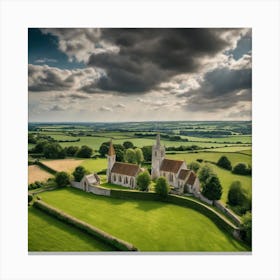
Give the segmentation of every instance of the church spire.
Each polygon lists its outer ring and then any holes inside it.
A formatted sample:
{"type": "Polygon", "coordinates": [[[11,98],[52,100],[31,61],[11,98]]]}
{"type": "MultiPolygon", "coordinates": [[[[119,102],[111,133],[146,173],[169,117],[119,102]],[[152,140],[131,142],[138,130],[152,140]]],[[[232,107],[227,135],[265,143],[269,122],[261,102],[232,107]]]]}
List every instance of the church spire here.
{"type": "Polygon", "coordinates": [[[158,146],[159,148],[160,144],[160,134],[161,133],[157,132],[156,141],[156,146],[158,146]]]}
{"type": "Polygon", "coordinates": [[[110,144],[108,154],[108,156],[112,156],[115,155],[115,151],[112,143],[112,139],[111,137],[110,144]]]}

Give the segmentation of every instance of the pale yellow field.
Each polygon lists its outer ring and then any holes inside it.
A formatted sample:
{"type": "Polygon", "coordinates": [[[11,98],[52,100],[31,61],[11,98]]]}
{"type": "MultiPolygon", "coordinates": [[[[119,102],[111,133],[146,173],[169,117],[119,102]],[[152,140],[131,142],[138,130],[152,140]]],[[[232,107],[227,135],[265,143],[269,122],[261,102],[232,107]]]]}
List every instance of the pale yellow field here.
{"type": "Polygon", "coordinates": [[[58,172],[63,171],[68,172],[72,172],[75,168],[76,167],[81,164],[84,160],[72,159],[60,159],[60,160],[42,161],[42,163],[58,172]]]}
{"type": "Polygon", "coordinates": [[[35,165],[30,165],[32,166],[28,166],[28,184],[33,183],[36,181],[44,181],[48,179],[49,178],[53,177],[53,175],[40,168],[39,166],[35,165]]]}

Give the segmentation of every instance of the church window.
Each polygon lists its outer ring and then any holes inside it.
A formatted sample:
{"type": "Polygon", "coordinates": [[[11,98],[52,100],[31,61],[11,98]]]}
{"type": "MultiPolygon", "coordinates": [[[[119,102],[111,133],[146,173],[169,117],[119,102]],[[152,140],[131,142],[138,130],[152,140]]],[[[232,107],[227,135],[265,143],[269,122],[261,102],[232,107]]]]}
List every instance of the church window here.
{"type": "Polygon", "coordinates": [[[169,181],[172,182],[173,182],[173,174],[171,172],[169,175],[169,181]]]}
{"type": "Polygon", "coordinates": [[[119,176],[119,182],[122,182],[122,178],[123,177],[119,176]]]}
{"type": "Polygon", "coordinates": [[[125,177],[125,184],[128,184],[128,177],[125,177]]]}
{"type": "Polygon", "coordinates": [[[133,188],[134,183],[133,178],[131,178],[130,180],[130,184],[133,188]]]}
{"type": "Polygon", "coordinates": [[[116,181],[116,175],[114,173],[113,180],[114,181],[116,181]]]}

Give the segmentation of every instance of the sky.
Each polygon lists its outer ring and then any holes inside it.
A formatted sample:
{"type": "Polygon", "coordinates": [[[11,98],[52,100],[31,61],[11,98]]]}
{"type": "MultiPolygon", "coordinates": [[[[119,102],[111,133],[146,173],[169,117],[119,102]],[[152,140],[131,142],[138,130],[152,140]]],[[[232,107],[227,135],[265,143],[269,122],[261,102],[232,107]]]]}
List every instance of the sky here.
{"type": "Polygon", "coordinates": [[[236,120],[251,120],[252,94],[252,40],[251,29],[245,28],[173,28],[169,29],[155,28],[128,28],[124,29],[114,28],[97,29],[93,28],[29,28],[28,35],[28,88],[29,122],[102,122],[183,120],[187,121],[236,120]]]}

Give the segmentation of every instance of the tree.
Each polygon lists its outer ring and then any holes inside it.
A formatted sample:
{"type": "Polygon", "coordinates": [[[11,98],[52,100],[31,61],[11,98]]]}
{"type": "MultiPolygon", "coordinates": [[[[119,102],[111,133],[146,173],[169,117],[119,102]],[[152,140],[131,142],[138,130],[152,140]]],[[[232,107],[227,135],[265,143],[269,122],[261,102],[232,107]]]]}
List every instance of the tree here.
{"type": "Polygon", "coordinates": [[[44,146],[48,144],[49,142],[45,140],[39,140],[35,146],[32,150],[32,152],[37,153],[43,153],[44,147],[44,146]]]}
{"type": "Polygon", "coordinates": [[[135,150],[134,150],[130,148],[131,149],[127,149],[125,152],[125,160],[130,163],[136,163],[136,155],[135,150]]]}
{"type": "Polygon", "coordinates": [[[43,151],[45,157],[49,159],[65,158],[65,152],[63,148],[57,143],[49,143],[45,145],[43,151]]]}
{"type": "Polygon", "coordinates": [[[134,146],[132,142],[130,141],[127,141],[123,142],[123,147],[126,149],[133,148],[134,146]]]}
{"type": "Polygon", "coordinates": [[[207,198],[210,200],[218,200],[221,198],[222,194],[222,187],[218,178],[217,175],[212,175],[212,176],[208,178],[206,182],[202,184],[202,194],[207,198]]]}
{"type": "Polygon", "coordinates": [[[56,183],[58,187],[64,187],[68,185],[69,183],[69,178],[70,180],[69,174],[63,171],[61,172],[56,173],[55,180],[56,183]]]}
{"type": "Polygon", "coordinates": [[[103,142],[100,147],[99,150],[99,154],[100,152],[101,157],[106,157],[104,156],[108,154],[110,142],[103,142]]]}
{"type": "Polygon", "coordinates": [[[241,229],[243,234],[243,238],[251,247],[252,239],[252,216],[251,212],[247,212],[244,216],[243,220],[243,224],[241,225],[241,229]]]}
{"type": "Polygon", "coordinates": [[[141,164],[144,160],[143,153],[141,149],[140,148],[136,148],[135,151],[135,156],[136,162],[137,164],[141,164]]]}
{"type": "Polygon", "coordinates": [[[232,170],[232,166],[230,161],[229,160],[226,156],[221,156],[217,163],[217,165],[223,168],[228,170],[232,170]]]}
{"type": "Polygon", "coordinates": [[[143,146],[142,149],[143,154],[144,158],[145,161],[149,161],[148,162],[152,160],[152,146],[143,146]]]}
{"type": "Polygon", "coordinates": [[[198,172],[198,177],[201,183],[206,183],[206,182],[211,176],[215,175],[215,174],[212,169],[209,165],[204,165],[200,170],[199,174],[198,172]]]}
{"type": "Polygon", "coordinates": [[[84,176],[84,175],[88,173],[88,171],[82,166],[77,166],[72,174],[74,176],[74,180],[77,182],[80,182],[84,176]]]}
{"type": "Polygon", "coordinates": [[[149,186],[151,182],[151,178],[148,172],[146,171],[141,173],[137,176],[136,180],[138,189],[142,191],[147,191],[149,188],[149,186]]]}
{"type": "Polygon", "coordinates": [[[124,160],[124,147],[120,144],[113,144],[114,149],[116,154],[116,161],[123,162],[124,160]]]}
{"type": "Polygon", "coordinates": [[[247,195],[244,189],[243,189],[240,181],[234,181],[230,186],[230,188],[228,194],[228,203],[233,206],[239,205],[242,206],[246,200],[246,195],[247,195]]]}
{"type": "Polygon", "coordinates": [[[161,196],[165,198],[168,194],[170,189],[167,182],[165,177],[159,177],[156,182],[155,188],[155,192],[161,196]]]}
{"type": "Polygon", "coordinates": [[[77,146],[67,146],[69,147],[65,147],[65,151],[67,156],[74,156],[77,152],[79,149],[79,147],[77,146]]]}
{"type": "Polygon", "coordinates": [[[244,175],[248,175],[252,172],[251,171],[250,165],[247,169],[247,165],[244,163],[239,163],[234,167],[232,172],[236,174],[244,175]]]}
{"type": "Polygon", "coordinates": [[[90,158],[93,152],[92,148],[91,148],[88,146],[84,145],[77,151],[76,156],[82,158],[90,158]]]}
{"type": "Polygon", "coordinates": [[[189,169],[190,169],[194,171],[196,174],[198,170],[199,170],[200,166],[200,164],[196,162],[192,162],[188,165],[189,169]]]}

